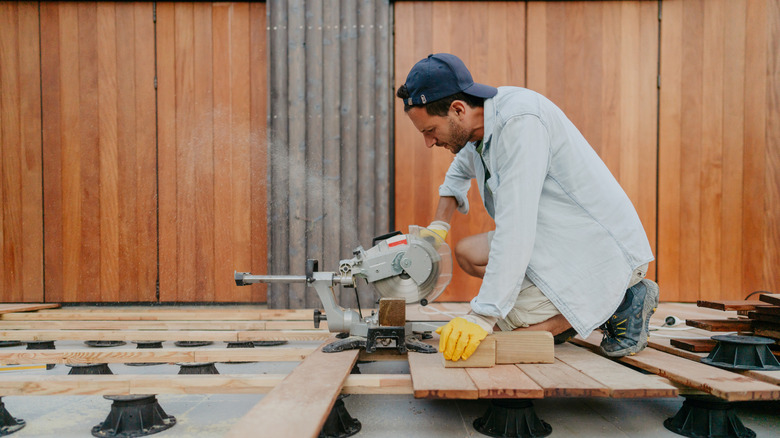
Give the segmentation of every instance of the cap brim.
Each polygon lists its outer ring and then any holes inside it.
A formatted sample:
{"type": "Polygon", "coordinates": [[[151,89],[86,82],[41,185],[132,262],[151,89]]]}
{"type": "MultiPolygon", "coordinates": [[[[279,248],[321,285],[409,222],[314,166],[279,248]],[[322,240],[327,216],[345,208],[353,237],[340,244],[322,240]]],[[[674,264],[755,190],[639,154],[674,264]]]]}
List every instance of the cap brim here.
{"type": "Polygon", "coordinates": [[[474,83],[462,91],[465,93],[474,96],[482,98],[490,98],[494,97],[497,93],[497,88],[490,86],[478,83],[474,83]]]}

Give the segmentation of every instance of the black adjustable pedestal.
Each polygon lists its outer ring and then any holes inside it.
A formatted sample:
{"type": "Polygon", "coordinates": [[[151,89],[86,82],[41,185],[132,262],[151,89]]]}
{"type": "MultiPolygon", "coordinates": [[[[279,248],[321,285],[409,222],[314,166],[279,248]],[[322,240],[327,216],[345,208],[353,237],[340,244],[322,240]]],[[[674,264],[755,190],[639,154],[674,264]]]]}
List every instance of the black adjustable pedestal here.
{"type": "Polygon", "coordinates": [[[97,348],[101,348],[121,346],[126,344],[126,342],[122,341],[98,340],[89,340],[84,342],[86,346],[97,348]]]}
{"type": "Polygon", "coordinates": [[[214,362],[206,362],[202,363],[178,363],[179,367],[180,365],[179,375],[198,374],[219,374],[214,362]]]}
{"type": "Polygon", "coordinates": [[[91,434],[96,437],[118,437],[127,438],[144,436],[160,432],[173,426],[176,422],[175,418],[166,414],[157,401],[155,395],[124,395],[122,396],[103,396],[109,400],[113,400],[110,413],[104,422],[92,428],[91,434]]]}
{"type": "Polygon", "coordinates": [[[109,367],[107,363],[96,363],[94,364],[67,364],[71,369],[67,375],[111,375],[113,374],[109,367]]]}
{"type": "Polygon", "coordinates": [[[15,418],[7,411],[5,407],[0,396],[0,436],[6,436],[11,434],[23,428],[26,424],[24,420],[15,418]]]}
{"type": "Polygon", "coordinates": [[[675,416],[664,421],[664,427],[677,434],[694,438],[725,438],[729,437],[740,438],[753,438],[757,435],[751,430],[745,427],[736,415],[733,409],[732,403],[724,401],[713,396],[686,396],[682,407],[675,416]]]}
{"type": "Polygon", "coordinates": [[[538,418],[536,414],[531,400],[515,399],[494,399],[484,415],[473,422],[474,429],[483,434],[494,437],[528,438],[545,437],[551,434],[552,430],[550,425],[538,418]]]}
{"type": "MultiPolygon", "coordinates": [[[[55,345],[54,341],[27,341],[26,344],[26,350],[55,350],[55,345]]],[[[46,370],[50,370],[54,368],[56,364],[46,364],[46,370]]]]}
{"type": "MultiPolygon", "coordinates": [[[[339,395],[320,432],[317,438],[345,438],[354,435],[360,431],[362,426],[360,422],[349,414],[343,401],[349,395],[339,395]]],[[[359,365],[355,364],[350,374],[361,374],[358,366],[359,365]]]]}

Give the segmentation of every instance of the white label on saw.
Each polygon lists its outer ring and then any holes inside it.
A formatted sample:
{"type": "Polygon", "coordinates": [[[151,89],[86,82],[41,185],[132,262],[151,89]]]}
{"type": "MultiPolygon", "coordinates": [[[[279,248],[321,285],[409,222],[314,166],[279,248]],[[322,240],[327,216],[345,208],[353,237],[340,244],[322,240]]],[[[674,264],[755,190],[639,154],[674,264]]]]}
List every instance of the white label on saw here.
{"type": "Polygon", "coordinates": [[[388,247],[392,247],[400,245],[407,245],[408,243],[407,239],[405,235],[398,235],[387,239],[388,247]]]}

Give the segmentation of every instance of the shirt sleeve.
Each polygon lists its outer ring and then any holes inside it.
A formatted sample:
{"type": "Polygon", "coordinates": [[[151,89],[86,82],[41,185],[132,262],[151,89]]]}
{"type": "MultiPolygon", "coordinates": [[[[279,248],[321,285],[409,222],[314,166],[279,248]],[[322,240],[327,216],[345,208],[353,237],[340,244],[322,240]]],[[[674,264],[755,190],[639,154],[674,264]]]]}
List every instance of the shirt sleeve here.
{"type": "Polygon", "coordinates": [[[515,303],[533,251],[537,226],[537,216],[542,188],[548,171],[551,156],[548,131],[541,120],[533,115],[515,116],[506,123],[492,148],[490,161],[493,165],[493,177],[487,182],[494,195],[496,229],[489,253],[489,259],[479,294],[470,302],[475,313],[504,318],[515,303]]]}
{"type": "Polygon", "coordinates": [[[443,197],[448,196],[455,198],[458,206],[458,211],[463,214],[467,214],[469,210],[468,196],[468,191],[471,186],[471,181],[475,176],[475,171],[473,162],[470,158],[473,153],[477,153],[468,144],[455,156],[446,174],[444,182],[439,188],[439,195],[443,197]]]}

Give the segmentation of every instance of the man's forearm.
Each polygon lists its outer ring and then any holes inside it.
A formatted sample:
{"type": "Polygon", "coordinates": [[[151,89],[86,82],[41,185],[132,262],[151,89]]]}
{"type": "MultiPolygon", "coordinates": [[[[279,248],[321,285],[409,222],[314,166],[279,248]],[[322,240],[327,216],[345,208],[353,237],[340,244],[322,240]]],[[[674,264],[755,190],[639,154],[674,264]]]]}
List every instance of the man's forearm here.
{"type": "Polygon", "coordinates": [[[457,210],[457,202],[455,197],[448,196],[444,196],[439,198],[437,209],[433,219],[435,221],[442,221],[448,223],[450,223],[455,211],[457,210]]]}

